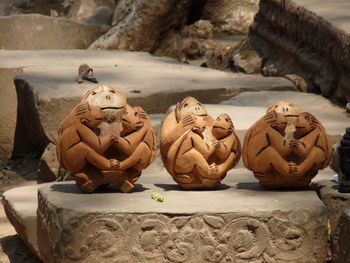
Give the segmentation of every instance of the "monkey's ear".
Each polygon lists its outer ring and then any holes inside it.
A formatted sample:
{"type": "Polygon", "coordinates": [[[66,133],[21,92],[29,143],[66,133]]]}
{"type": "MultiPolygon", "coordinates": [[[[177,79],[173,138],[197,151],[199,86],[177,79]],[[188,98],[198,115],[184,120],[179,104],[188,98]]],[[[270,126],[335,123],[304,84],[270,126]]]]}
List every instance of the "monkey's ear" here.
{"type": "Polygon", "coordinates": [[[179,116],[180,114],[181,104],[179,101],[176,105],[175,109],[175,113],[176,121],[179,122],[180,121],[179,116]]]}
{"type": "Polygon", "coordinates": [[[91,91],[89,90],[87,90],[84,94],[81,101],[85,101],[87,97],[91,94],[91,91]]]}

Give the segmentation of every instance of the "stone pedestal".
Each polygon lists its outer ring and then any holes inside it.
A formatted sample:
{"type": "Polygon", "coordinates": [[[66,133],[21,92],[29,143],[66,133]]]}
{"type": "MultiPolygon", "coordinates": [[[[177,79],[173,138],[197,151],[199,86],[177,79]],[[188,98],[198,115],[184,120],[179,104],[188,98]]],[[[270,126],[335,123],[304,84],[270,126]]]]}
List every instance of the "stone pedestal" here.
{"type": "Polygon", "coordinates": [[[57,183],[44,185],[38,189],[38,240],[41,257],[46,262],[296,262],[301,263],[324,262],[326,257],[327,229],[326,209],[314,191],[266,191],[252,178],[246,170],[241,169],[231,171],[229,177],[216,191],[185,191],[164,179],[167,175],[148,177],[147,181],[161,182],[155,185],[147,184],[137,186],[135,192],[128,194],[118,193],[109,188],[95,194],[81,194],[72,182],[57,183]],[[165,199],[163,204],[152,200],[150,194],[154,192],[160,193],[165,199]],[[243,172],[243,176],[234,177],[237,172],[243,172]]]}

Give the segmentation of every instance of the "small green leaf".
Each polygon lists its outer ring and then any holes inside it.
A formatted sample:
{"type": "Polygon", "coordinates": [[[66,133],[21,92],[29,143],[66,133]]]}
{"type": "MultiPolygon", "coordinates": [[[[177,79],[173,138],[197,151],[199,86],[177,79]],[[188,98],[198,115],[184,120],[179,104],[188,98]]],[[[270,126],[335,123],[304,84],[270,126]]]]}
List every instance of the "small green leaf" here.
{"type": "Polygon", "coordinates": [[[156,201],[160,202],[164,202],[164,197],[160,194],[155,192],[151,194],[151,198],[156,201]]]}

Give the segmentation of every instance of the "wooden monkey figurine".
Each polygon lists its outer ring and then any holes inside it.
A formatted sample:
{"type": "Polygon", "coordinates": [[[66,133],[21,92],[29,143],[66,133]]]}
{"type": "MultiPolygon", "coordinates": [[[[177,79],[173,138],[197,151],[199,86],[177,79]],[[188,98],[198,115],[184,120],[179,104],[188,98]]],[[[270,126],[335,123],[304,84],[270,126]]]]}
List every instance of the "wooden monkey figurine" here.
{"type": "Polygon", "coordinates": [[[108,184],[116,184],[122,192],[129,192],[134,188],[134,184],[141,174],[142,170],[148,166],[154,159],[156,151],[156,142],[151,123],[146,113],[139,107],[133,108],[126,103],[125,97],[119,90],[106,86],[101,85],[86,93],[81,101],[62,122],[59,127],[58,137],[57,152],[58,158],[63,167],[71,173],[79,189],[84,192],[93,192],[96,188],[108,184]]]}
{"type": "Polygon", "coordinates": [[[106,136],[100,139],[93,131],[102,121],[103,116],[100,108],[96,106],[91,106],[86,102],[82,102],[76,106],[66,118],[62,122],[59,127],[58,137],[58,141],[56,149],[58,158],[63,168],[69,171],[76,180],[79,187],[84,191],[88,191],[93,190],[92,182],[89,179],[87,174],[82,171],[85,166],[89,163],[100,169],[107,170],[116,170],[119,165],[119,161],[112,159],[108,159],[101,155],[111,144],[113,140],[112,136],[106,136]]]}
{"type": "Polygon", "coordinates": [[[167,170],[176,182],[182,187],[186,189],[211,188],[218,186],[228,170],[234,167],[240,158],[240,143],[234,131],[232,122],[228,115],[220,115],[215,121],[209,116],[205,107],[193,97],[188,97],[177,104],[175,110],[170,113],[164,120],[161,131],[161,140],[160,145],[163,162],[167,170]]]}
{"type": "Polygon", "coordinates": [[[291,103],[282,101],[268,108],[266,115],[259,120],[248,130],[244,140],[243,155],[243,160],[247,168],[253,171],[256,178],[259,179],[261,185],[271,188],[286,187],[307,187],[310,183],[312,178],[317,174],[318,170],[322,169],[328,166],[331,156],[332,146],[329,138],[322,124],[310,113],[304,112],[299,108],[291,103]]]}

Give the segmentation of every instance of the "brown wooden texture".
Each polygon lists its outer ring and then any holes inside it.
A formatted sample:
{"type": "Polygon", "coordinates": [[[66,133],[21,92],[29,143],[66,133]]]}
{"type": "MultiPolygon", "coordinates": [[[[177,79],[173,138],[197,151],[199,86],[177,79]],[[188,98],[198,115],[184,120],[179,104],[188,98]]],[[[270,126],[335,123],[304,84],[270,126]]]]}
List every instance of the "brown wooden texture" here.
{"type": "Polygon", "coordinates": [[[154,133],[151,126],[151,122],[148,117],[147,113],[140,107],[132,107],[127,104],[125,97],[119,90],[105,86],[99,86],[93,90],[86,93],[81,101],[60,124],[58,132],[57,155],[62,166],[71,173],[79,189],[85,192],[91,192],[100,186],[108,184],[116,184],[122,192],[129,192],[134,188],[134,184],[141,174],[142,170],[148,166],[154,159],[157,147],[154,133]]]}
{"type": "Polygon", "coordinates": [[[234,130],[233,124],[230,117],[226,114],[222,114],[215,120],[209,116],[205,107],[193,97],[187,97],[181,102],[177,104],[175,110],[170,113],[164,120],[161,131],[161,141],[160,145],[163,162],[167,170],[176,182],[182,187],[186,189],[211,188],[218,186],[223,178],[226,176],[227,171],[233,168],[239,160],[241,152],[241,148],[239,140],[234,130]]]}
{"type": "Polygon", "coordinates": [[[320,169],[327,167],[330,161],[332,149],[331,142],[322,124],[310,113],[304,112],[296,106],[288,102],[282,101],[269,107],[265,115],[254,124],[247,132],[244,140],[243,151],[243,161],[247,168],[253,171],[255,176],[263,186],[271,188],[286,187],[307,187],[312,179],[320,169]]]}

